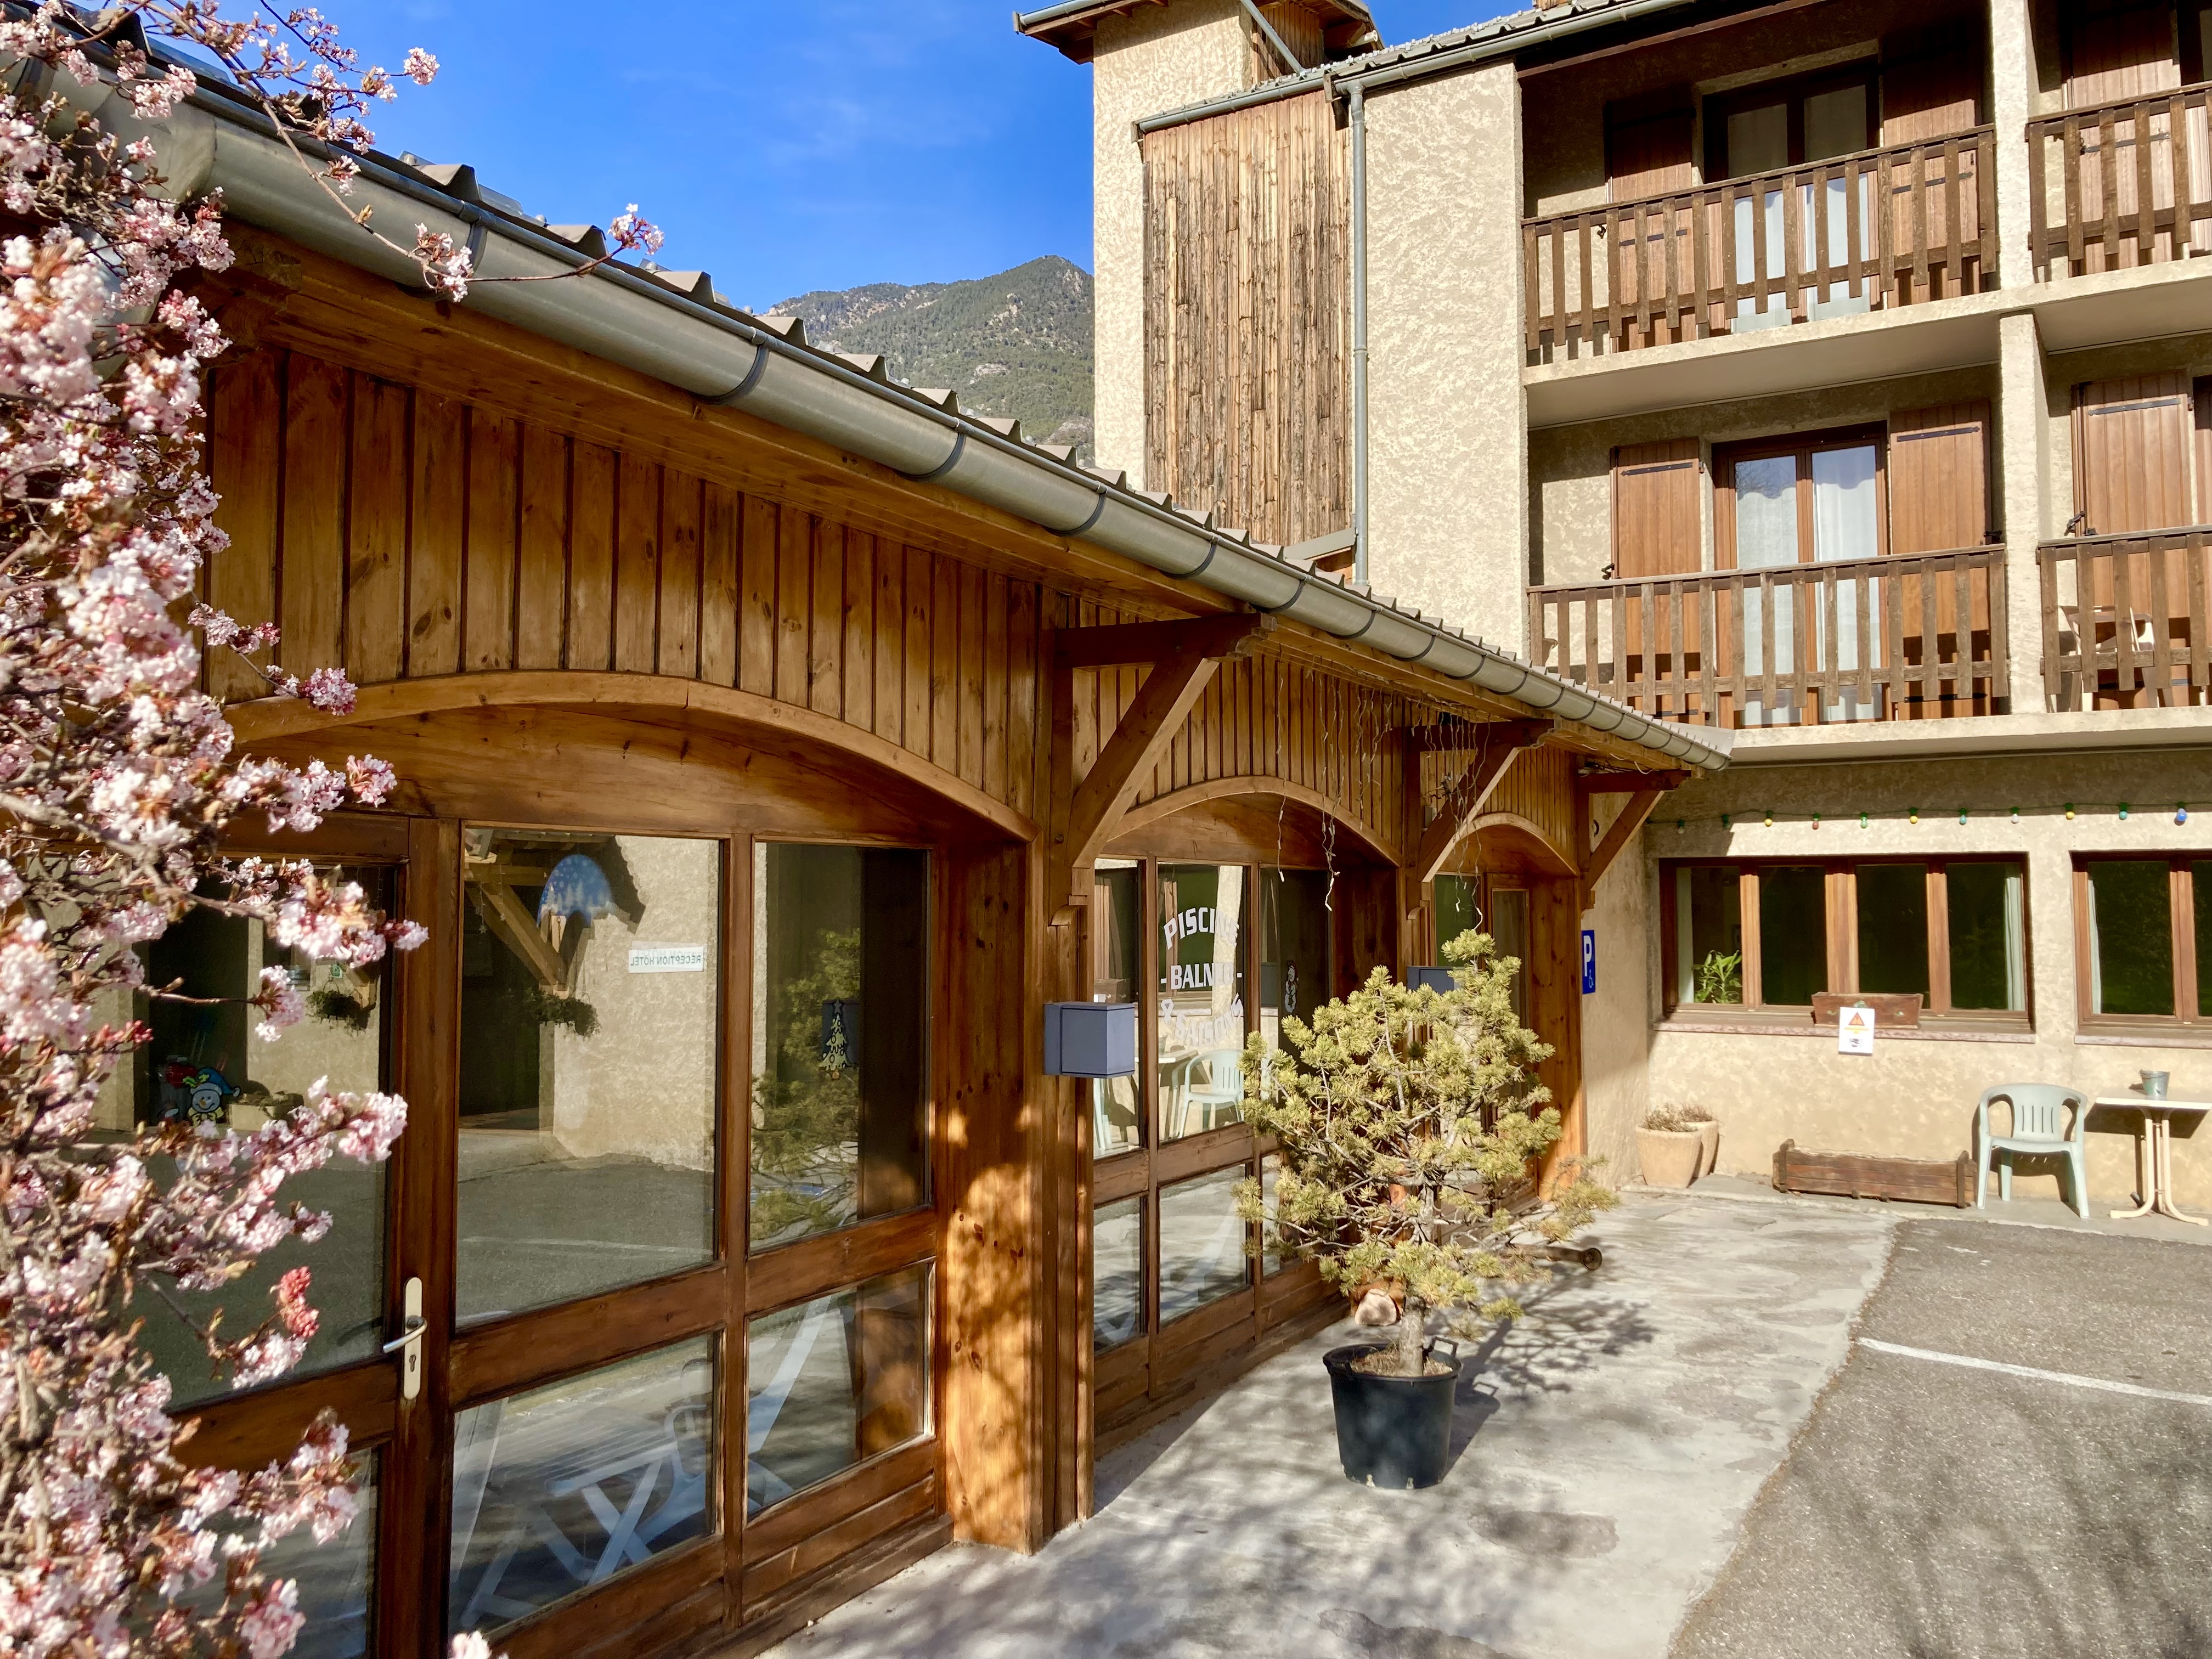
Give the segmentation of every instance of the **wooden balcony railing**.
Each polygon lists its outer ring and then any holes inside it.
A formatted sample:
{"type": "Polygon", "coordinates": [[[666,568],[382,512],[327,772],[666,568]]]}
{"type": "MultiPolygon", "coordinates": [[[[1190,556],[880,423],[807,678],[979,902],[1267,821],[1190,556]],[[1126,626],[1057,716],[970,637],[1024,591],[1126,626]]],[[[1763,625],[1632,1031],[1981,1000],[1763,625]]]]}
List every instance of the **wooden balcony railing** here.
{"type": "Polygon", "coordinates": [[[1529,362],[1655,345],[1946,297],[1995,285],[1996,264],[1994,131],[1985,125],[1947,138],[1877,149],[1658,196],[1523,222],[1526,344],[1529,362]]]}
{"type": "Polygon", "coordinates": [[[2056,711],[2205,705],[2212,701],[2212,612],[2208,612],[2208,586],[2212,586],[2212,527],[2199,526],[2158,532],[2094,537],[2045,544],[2039,550],[2045,686],[2049,708],[2056,711]]]}
{"type": "Polygon", "coordinates": [[[2212,252],[2212,129],[2208,129],[2209,82],[2142,98],[2121,100],[2030,120],[2027,128],[2030,174],[2030,243],[2039,280],[2159,263],[2212,252]]]}
{"type": "Polygon", "coordinates": [[[1871,559],[1535,588],[1529,592],[1531,649],[1540,665],[1655,716],[1716,726],[1759,726],[1988,714],[2007,692],[2003,550],[1991,547],[1871,559]]]}

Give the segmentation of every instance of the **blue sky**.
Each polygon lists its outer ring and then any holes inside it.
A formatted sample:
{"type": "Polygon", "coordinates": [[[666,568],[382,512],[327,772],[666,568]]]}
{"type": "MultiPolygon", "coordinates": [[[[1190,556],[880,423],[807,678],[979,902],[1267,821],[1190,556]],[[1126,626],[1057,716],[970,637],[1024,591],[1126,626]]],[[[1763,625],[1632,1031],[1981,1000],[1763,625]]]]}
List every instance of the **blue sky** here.
{"type": "MultiPolygon", "coordinates": [[[[380,107],[374,123],[380,148],[475,164],[481,179],[556,222],[606,220],[632,200],[668,232],[665,264],[707,270],[738,304],[761,307],[811,289],[980,277],[1048,252],[1090,264],[1089,70],[1012,32],[1007,0],[662,0],[652,8],[589,0],[323,0],[323,8],[366,58],[395,66],[409,45],[422,45],[442,61],[438,83],[380,107]]],[[[1372,9],[1392,42],[1436,33],[1518,7],[1518,0],[1377,0],[1372,9]]]]}

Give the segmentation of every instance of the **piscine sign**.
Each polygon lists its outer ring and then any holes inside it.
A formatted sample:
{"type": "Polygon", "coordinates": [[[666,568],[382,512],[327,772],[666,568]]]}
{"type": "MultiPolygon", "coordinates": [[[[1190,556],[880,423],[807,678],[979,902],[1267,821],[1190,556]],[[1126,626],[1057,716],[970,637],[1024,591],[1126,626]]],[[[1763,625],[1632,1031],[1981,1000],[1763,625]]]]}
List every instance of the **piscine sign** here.
{"type": "Polygon", "coordinates": [[[656,974],[702,972],[706,969],[707,947],[703,945],[642,945],[630,946],[628,956],[628,971],[632,974],[656,974]]]}

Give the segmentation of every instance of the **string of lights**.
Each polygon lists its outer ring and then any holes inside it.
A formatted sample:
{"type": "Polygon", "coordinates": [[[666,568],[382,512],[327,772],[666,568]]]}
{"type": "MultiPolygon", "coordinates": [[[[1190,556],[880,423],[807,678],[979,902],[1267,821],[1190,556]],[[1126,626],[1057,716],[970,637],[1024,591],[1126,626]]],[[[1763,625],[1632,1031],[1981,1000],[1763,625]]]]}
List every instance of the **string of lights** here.
{"type": "MultiPolygon", "coordinates": [[[[1717,823],[1724,831],[1741,827],[1808,826],[1815,830],[1826,827],[1870,829],[1875,822],[1901,822],[1917,827],[1925,817],[1932,822],[1953,822],[1964,826],[1976,821],[2020,823],[2023,817],[2062,817],[2068,822],[2107,817],[2124,823],[2144,816],[2164,817],[2167,809],[2125,801],[2099,803],[2069,801],[2053,805],[1923,808],[1916,805],[1897,809],[1829,814],[1818,811],[1779,812],[1771,809],[1689,816],[1655,814],[1652,827],[1685,832],[1692,826],[1717,823]]],[[[2178,800],[2170,810],[2173,824],[2185,827],[2191,821],[2189,803],[2178,800]]]]}

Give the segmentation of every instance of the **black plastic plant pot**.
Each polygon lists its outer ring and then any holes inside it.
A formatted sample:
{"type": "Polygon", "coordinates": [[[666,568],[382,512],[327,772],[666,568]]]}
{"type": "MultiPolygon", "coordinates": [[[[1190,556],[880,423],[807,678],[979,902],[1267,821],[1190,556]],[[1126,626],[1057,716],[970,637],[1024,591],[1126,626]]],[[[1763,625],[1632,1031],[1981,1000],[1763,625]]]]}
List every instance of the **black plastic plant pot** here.
{"type": "Polygon", "coordinates": [[[1432,1356],[1449,1367],[1449,1373],[1412,1378],[1371,1374],[1354,1369],[1356,1360],[1385,1349],[1386,1344],[1361,1344],[1333,1350],[1324,1358],[1331,1379],[1337,1439],[1344,1473],[1352,1481],[1389,1489],[1417,1489],[1437,1485],[1447,1472],[1455,1395],[1462,1369],[1459,1358],[1432,1356]]]}

